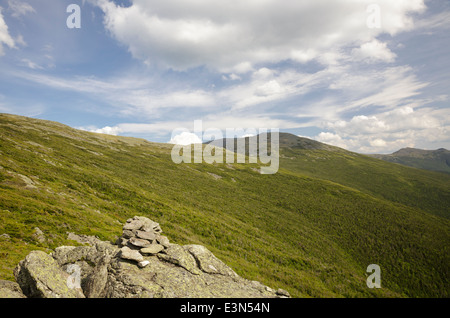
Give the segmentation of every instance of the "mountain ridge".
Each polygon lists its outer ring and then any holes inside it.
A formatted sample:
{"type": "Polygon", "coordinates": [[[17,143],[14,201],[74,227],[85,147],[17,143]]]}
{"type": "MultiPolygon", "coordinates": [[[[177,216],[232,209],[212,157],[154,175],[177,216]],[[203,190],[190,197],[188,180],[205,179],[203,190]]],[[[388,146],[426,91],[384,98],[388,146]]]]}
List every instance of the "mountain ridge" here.
{"type": "Polygon", "coordinates": [[[435,150],[428,150],[413,148],[403,148],[391,154],[384,155],[380,154],[369,155],[375,158],[416,168],[421,169],[450,173],[450,151],[444,148],[440,148],[435,150]]]}

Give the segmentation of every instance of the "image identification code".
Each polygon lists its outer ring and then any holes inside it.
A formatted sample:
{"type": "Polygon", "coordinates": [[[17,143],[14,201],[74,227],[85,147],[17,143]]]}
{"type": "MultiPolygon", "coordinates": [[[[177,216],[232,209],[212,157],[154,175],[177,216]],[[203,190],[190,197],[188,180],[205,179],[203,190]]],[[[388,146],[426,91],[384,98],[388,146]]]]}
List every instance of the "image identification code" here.
{"type": "Polygon", "coordinates": [[[229,302],[225,303],[221,306],[201,304],[194,304],[189,302],[186,304],[181,305],[180,312],[183,313],[205,313],[210,316],[214,311],[218,311],[226,313],[266,313],[270,312],[270,303],[250,302],[229,302]]]}

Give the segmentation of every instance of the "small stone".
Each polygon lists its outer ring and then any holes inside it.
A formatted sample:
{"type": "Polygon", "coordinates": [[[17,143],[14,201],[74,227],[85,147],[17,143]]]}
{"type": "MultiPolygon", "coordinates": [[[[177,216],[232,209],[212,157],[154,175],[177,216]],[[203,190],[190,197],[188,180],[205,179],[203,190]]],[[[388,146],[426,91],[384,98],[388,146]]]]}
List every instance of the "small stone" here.
{"type": "Polygon", "coordinates": [[[154,241],[156,238],[156,234],[152,232],[148,232],[137,230],[133,232],[135,233],[135,235],[139,238],[144,239],[150,241],[154,241]]]}
{"type": "Polygon", "coordinates": [[[140,239],[133,237],[131,239],[130,237],[129,243],[137,247],[147,247],[151,245],[151,242],[148,241],[143,239],[140,239]]]}
{"type": "Polygon", "coordinates": [[[11,236],[10,238],[10,235],[9,235],[5,233],[0,235],[0,239],[10,240],[11,236]]]}
{"type": "Polygon", "coordinates": [[[127,239],[128,239],[135,236],[133,232],[134,231],[128,230],[124,230],[122,236],[123,237],[127,239]]]}
{"type": "Polygon", "coordinates": [[[139,262],[138,265],[140,268],[144,268],[145,267],[149,264],[150,264],[150,262],[146,260],[139,262]]]}
{"type": "Polygon", "coordinates": [[[123,226],[123,230],[138,230],[143,226],[143,222],[139,220],[131,220],[131,222],[127,223],[123,226]]]}
{"type": "Polygon", "coordinates": [[[158,236],[156,239],[157,242],[167,248],[168,247],[170,246],[170,243],[167,237],[165,236],[158,236]]]}
{"type": "Polygon", "coordinates": [[[129,240],[126,239],[122,237],[120,238],[116,241],[116,245],[118,245],[122,247],[127,245],[129,241],[129,240]]]}
{"type": "Polygon", "coordinates": [[[210,264],[209,266],[208,264],[209,269],[213,271],[213,272],[217,272],[217,270],[214,266],[210,264]]]}
{"type": "Polygon", "coordinates": [[[153,244],[148,247],[141,249],[140,252],[144,254],[156,254],[164,250],[164,246],[157,244],[153,244]]]}
{"type": "Polygon", "coordinates": [[[279,288],[276,292],[277,295],[286,297],[290,297],[289,291],[288,293],[287,291],[280,288],[280,290],[279,288]]]}
{"type": "Polygon", "coordinates": [[[45,238],[44,233],[37,227],[35,227],[35,230],[32,236],[33,238],[34,239],[41,243],[44,243],[46,239],[45,238]]]}
{"type": "Polygon", "coordinates": [[[120,257],[123,259],[132,260],[138,262],[140,262],[144,260],[143,256],[137,250],[133,250],[125,246],[126,247],[122,247],[120,251],[120,257]]]}
{"type": "Polygon", "coordinates": [[[159,223],[153,221],[145,217],[135,217],[135,219],[141,221],[142,223],[142,227],[139,229],[146,232],[152,232],[161,233],[162,231],[160,227],[159,223]]]}

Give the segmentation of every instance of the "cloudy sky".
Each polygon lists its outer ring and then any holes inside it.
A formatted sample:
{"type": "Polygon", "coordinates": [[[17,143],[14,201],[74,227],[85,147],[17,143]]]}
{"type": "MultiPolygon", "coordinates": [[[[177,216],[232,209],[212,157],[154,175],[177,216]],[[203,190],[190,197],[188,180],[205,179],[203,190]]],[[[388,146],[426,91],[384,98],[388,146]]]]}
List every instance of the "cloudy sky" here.
{"type": "Polygon", "coordinates": [[[141,137],[158,142],[168,142],[177,128],[194,129],[194,120],[203,120],[203,129],[212,128],[275,128],[362,153],[389,153],[406,146],[427,149],[450,148],[450,2],[445,0],[140,0],[0,0],[0,111],[61,122],[76,128],[112,134],[141,137]],[[71,4],[78,4],[81,10],[81,28],[68,28],[67,19],[73,12],[66,9],[71,4]]]}

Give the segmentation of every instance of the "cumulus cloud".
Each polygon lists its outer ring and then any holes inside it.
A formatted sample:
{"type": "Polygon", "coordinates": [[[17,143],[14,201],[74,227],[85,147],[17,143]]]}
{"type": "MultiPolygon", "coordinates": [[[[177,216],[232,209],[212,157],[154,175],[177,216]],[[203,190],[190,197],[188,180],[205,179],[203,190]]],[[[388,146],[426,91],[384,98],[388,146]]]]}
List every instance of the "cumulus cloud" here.
{"type": "Polygon", "coordinates": [[[133,56],[146,62],[180,70],[203,65],[225,72],[241,73],[251,71],[257,63],[274,63],[286,60],[292,60],[303,63],[319,58],[332,61],[334,57],[323,55],[330,50],[355,44],[359,45],[363,55],[374,49],[378,58],[391,60],[393,56],[382,43],[369,41],[382,33],[395,34],[413,28],[414,24],[411,15],[425,10],[424,0],[377,0],[381,10],[380,28],[368,29],[367,24],[368,14],[365,9],[374,2],[370,0],[354,0],[282,1],[277,0],[251,1],[171,0],[157,0],[149,2],[144,0],[133,0],[130,6],[126,7],[119,6],[108,0],[96,0],[97,5],[105,12],[104,25],[118,41],[127,46],[133,56]]]}
{"type": "Polygon", "coordinates": [[[389,111],[383,112],[370,116],[360,115],[354,116],[349,120],[342,120],[327,123],[324,127],[329,131],[323,132],[313,138],[319,141],[355,151],[365,153],[390,153],[404,147],[416,147],[429,149],[441,147],[440,143],[450,141],[449,133],[450,131],[450,110],[446,109],[433,109],[428,107],[424,107],[416,110],[409,106],[404,106],[389,111]]]}
{"type": "Polygon", "coordinates": [[[202,143],[202,141],[196,134],[188,132],[183,132],[179,134],[172,137],[169,143],[173,144],[184,145],[188,145],[196,143],[202,143]]]}
{"type": "Polygon", "coordinates": [[[374,39],[372,41],[362,44],[359,48],[353,49],[353,55],[358,59],[365,60],[369,62],[376,62],[381,61],[390,63],[395,61],[396,54],[391,51],[387,48],[387,44],[374,39]]]}
{"type": "Polygon", "coordinates": [[[315,140],[331,145],[339,147],[346,149],[348,149],[348,140],[347,142],[342,139],[343,138],[338,135],[330,132],[321,132],[318,136],[314,137],[315,140]]]}
{"type": "Polygon", "coordinates": [[[93,129],[89,131],[97,133],[112,135],[116,135],[115,136],[122,132],[121,128],[116,126],[116,127],[105,126],[105,127],[98,129],[93,129]]]}

